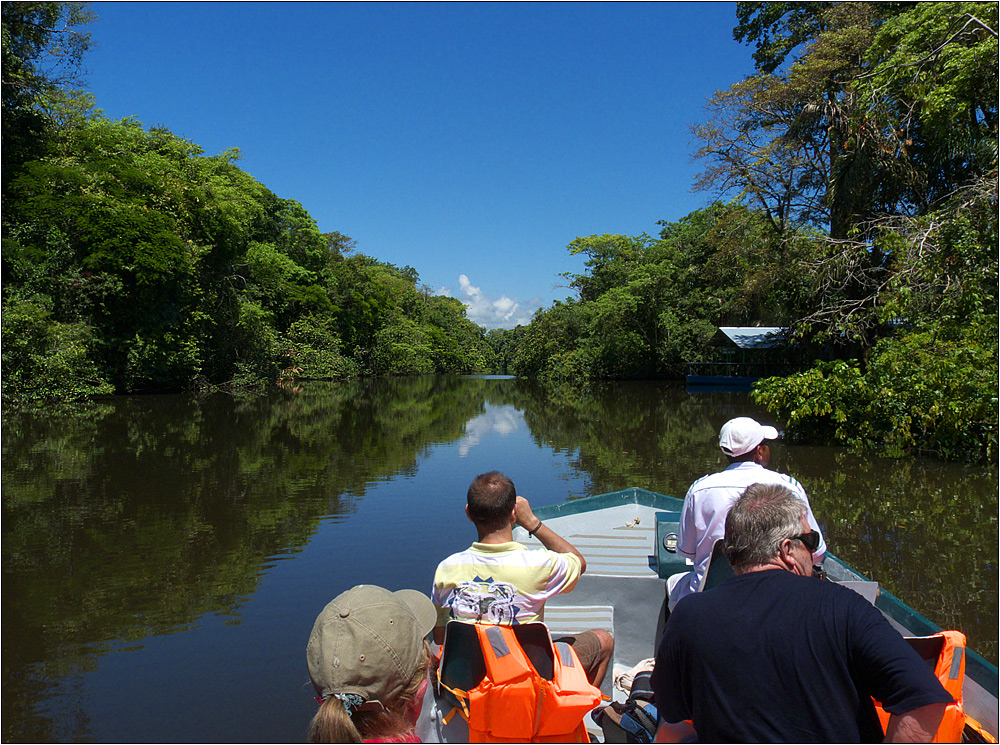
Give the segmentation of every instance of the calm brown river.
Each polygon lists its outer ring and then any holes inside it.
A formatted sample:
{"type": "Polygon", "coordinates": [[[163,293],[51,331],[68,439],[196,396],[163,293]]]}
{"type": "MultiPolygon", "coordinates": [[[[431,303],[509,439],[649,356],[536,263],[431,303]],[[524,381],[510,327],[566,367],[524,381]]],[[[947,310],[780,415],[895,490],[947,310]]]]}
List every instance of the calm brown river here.
{"type": "MultiPolygon", "coordinates": [[[[314,617],[331,598],[357,582],[428,590],[437,561],[473,540],[463,509],[466,488],[474,475],[497,467],[512,477],[520,493],[538,505],[639,486],[682,498],[692,480],[725,465],[717,444],[718,428],[732,416],[749,415],[773,422],[743,394],[688,395],[683,389],[655,383],[608,384],[583,393],[548,395],[521,381],[495,378],[423,377],[341,383],[311,383],[258,398],[166,396],[112,399],[73,419],[4,414],[2,426],[3,562],[3,740],[9,742],[302,742],[315,705],[303,655],[314,617]]],[[[965,631],[972,648],[997,663],[998,595],[997,470],[917,460],[877,460],[831,447],[778,446],[774,466],[803,482],[831,550],[936,623],[965,631]]]]}

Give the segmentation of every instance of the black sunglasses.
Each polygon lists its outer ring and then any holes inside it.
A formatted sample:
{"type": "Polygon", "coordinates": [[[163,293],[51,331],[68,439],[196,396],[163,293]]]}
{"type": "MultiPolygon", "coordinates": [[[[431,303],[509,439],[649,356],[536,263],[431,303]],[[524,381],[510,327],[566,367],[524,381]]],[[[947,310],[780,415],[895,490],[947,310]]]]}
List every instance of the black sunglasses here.
{"type": "Polygon", "coordinates": [[[803,544],[811,553],[815,553],[819,546],[820,542],[820,535],[816,530],[812,530],[806,533],[790,537],[791,540],[797,540],[803,543],[803,544]]]}

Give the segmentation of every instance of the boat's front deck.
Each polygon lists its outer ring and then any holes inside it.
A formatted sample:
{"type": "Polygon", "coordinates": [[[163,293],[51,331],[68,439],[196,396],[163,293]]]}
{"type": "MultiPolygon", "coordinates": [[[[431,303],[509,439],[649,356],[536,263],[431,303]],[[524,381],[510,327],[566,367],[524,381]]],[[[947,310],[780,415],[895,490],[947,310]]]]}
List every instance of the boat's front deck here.
{"type": "MultiPolygon", "coordinates": [[[[646,659],[652,658],[662,628],[665,591],[663,580],[657,576],[655,555],[657,510],[633,502],[597,511],[546,518],[545,524],[575,546],[587,560],[586,572],[572,592],[552,598],[546,605],[545,620],[554,638],[593,628],[608,630],[614,636],[616,645],[612,665],[602,687],[604,693],[622,701],[626,695],[612,686],[614,678],[646,659]]],[[[530,546],[538,542],[516,533],[514,538],[530,546]]]]}

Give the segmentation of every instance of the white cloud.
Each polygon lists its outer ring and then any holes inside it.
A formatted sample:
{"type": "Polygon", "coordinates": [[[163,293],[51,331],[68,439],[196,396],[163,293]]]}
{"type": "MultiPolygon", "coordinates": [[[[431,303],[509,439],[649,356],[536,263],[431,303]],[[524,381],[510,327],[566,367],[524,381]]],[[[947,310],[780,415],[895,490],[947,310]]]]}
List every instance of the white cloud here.
{"type": "MultiPolygon", "coordinates": [[[[542,305],[542,298],[535,297],[523,304],[516,298],[511,298],[504,294],[495,299],[483,293],[480,287],[472,285],[467,275],[460,274],[459,281],[461,295],[460,299],[466,307],[469,319],[487,329],[500,328],[513,328],[518,325],[527,325],[535,311],[542,305]]],[[[452,296],[451,290],[447,287],[441,287],[433,294],[452,296]]]]}
{"type": "Polygon", "coordinates": [[[485,413],[470,420],[465,424],[465,434],[458,443],[459,457],[465,457],[471,449],[480,443],[486,435],[494,434],[505,437],[516,433],[524,422],[524,414],[511,405],[497,407],[487,404],[485,413]]]}

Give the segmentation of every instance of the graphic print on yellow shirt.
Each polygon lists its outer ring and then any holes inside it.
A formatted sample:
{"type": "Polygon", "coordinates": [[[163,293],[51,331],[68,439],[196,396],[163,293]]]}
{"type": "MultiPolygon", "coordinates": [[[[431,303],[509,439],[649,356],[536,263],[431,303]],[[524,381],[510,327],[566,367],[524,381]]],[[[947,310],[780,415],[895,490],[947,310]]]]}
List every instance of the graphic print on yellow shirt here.
{"type": "Polygon", "coordinates": [[[509,583],[494,581],[492,577],[485,579],[478,577],[462,582],[451,592],[446,602],[451,612],[449,617],[475,621],[477,623],[515,624],[519,623],[518,614],[522,609],[515,605],[517,589],[509,583]]]}
{"type": "Polygon", "coordinates": [[[544,549],[529,549],[521,544],[512,541],[500,544],[473,543],[470,548],[452,555],[440,563],[435,574],[432,599],[438,610],[438,626],[445,626],[450,619],[514,625],[544,620],[544,603],[550,596],[571,591],[582,573],[580,558],[570,553],[563,554],[544,549]]]}

